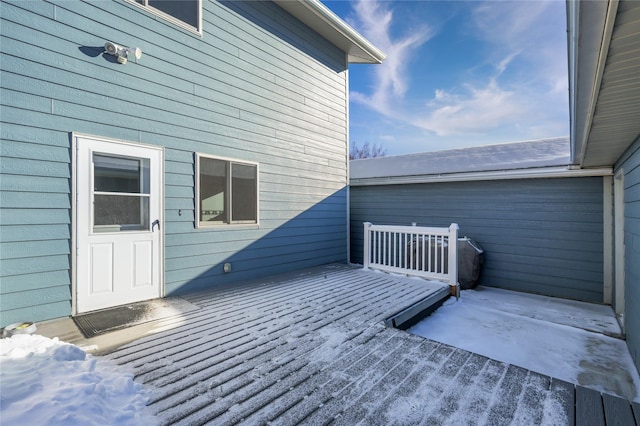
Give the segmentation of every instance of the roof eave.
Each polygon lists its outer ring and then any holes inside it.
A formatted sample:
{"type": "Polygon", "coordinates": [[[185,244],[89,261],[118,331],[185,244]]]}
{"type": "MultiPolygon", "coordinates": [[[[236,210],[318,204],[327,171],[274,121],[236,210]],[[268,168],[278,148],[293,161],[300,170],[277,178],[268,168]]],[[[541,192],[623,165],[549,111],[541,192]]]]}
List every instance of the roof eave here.
{"type": "Polygon", "coordinates": [[[604,67],[606,60],[618,3],[618,0],[612,0],[599,2],[567,0],[569,79],[569,98],[571,129],[571,153],[572,163],[582,167],[584,163],[591,125],[601,84],[604,67]]]}
{"type": "Polygon", "coordinates": [[[361,63],[378,64],[387,58],[385,54],[335,14],[318,0],[274,0],[274,2],[301,21],[347,53],[349,63],[361,63]]]}
{"type": "Polygon", "coordinates": [[[560,166],[556,167],[545,167],[522,169],[499,170],[479,172],[467,172],[424,175],[398,176],[384,177],[360,178],[350,178],[350,186],[370,186],[427,183],[460,182],[525,179],[571,178],[576,177],[595,177],[609,176],[613,175],[613,171],[611,167],[587,169],[577,169],[570,166],[560,166]]]}

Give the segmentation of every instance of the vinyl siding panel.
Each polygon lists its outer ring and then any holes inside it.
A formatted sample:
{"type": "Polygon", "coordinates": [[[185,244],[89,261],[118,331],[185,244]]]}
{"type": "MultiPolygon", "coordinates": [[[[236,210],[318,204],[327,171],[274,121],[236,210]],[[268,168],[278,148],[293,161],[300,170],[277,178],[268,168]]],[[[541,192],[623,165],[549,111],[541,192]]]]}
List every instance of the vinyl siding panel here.
{"type": "Polygon", "coordinates": [[[640,315],[637,314],[640,310],[640,258],[640,137],[636,141],[623,157],[621,161],[616,165],[616,169],[622,168],[624,172],[624,239],[625,251],[624,255],[625,273],[625,326],[628,347],[638,369],[640,370],[640,315]]]}
{"type": "Polygon", "coordinates": [[[454,222],[460,224],[460,236],[467,236],[477,241],[485,250],[481,284],[509,289],[596,302],[603,302],[603,187],[602,178],[534,179],[351,187],[351,258],[354,263],[362,263],[362,223],[410,225],[413,221],[423,226],[446,226],[454,222]]]}
{"type": "Polygon", "coordinates": [[[122,0],[104,2],[56,1],[3,1],[0,51],[3,70],[0,112],[1,156],[0,201],[3,310],[0,327],[14,320],[39,320],[71,314],[71,136],[74,132],[165,147],[165,293],[169,295],[270,274],[337,261],[346,262],[347,107],[346,54],[271,2],[222,2],[203,0],[203,31],[202,38],[122,0]],[[247,226],[195,229],[194,152],[259,163],[259,226],[247,226]],[[142,48],[143,57],[121,66],[102,53],[105,41],[142,48]],[[226,275],[221,271],[224,262],[231,262],[233,271],[226,275]]]}

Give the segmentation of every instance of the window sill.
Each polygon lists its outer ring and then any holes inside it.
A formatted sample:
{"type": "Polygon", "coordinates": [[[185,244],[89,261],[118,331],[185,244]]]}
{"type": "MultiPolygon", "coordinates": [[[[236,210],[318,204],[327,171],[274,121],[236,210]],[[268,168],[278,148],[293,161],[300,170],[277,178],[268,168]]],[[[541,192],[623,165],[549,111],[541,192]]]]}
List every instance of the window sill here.
{"type": "Polygon", "coordinates": [[[196,230],[219,231],[244,230],[256,230],[260,229],[259,223],[252,223],[250,224],[202,224],[204,225],[197,224],[195,227],[196,230]]]}

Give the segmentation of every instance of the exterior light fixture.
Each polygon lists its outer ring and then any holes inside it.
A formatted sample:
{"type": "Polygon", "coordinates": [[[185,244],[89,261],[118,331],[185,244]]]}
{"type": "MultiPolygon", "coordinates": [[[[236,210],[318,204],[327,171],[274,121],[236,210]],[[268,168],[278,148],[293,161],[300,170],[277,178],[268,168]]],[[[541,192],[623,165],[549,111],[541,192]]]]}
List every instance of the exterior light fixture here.
{"type": "Polygon", "coordinates": [[[126,64],[131,53],[136,59],[140,59],[142,52],[140,48],[132,48],[121,46],[111,42],[106,42],[104,46],[105,52],[112,55],[116,57],[117,62],[121,64],[126,64]]]}

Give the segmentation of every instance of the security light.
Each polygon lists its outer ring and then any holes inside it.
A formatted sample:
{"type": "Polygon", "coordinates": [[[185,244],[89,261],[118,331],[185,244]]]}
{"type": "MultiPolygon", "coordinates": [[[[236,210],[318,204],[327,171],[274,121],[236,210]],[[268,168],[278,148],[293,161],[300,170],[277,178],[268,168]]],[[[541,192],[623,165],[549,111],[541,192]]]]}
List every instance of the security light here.
{"type": "Polygon", "coordinates": [[[136,59],[140,59],[142,52],[140,48],[131,48],[118,45],[112,42],[106,42],[104,46],[105,48],[105,52],[112,55],[116,57],[117,62],[121,64],[126,64],[128,60],[129,54],[132,54],[136,59]]]}

